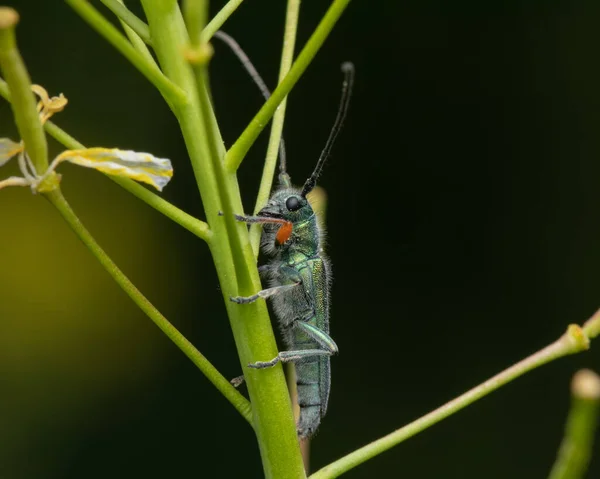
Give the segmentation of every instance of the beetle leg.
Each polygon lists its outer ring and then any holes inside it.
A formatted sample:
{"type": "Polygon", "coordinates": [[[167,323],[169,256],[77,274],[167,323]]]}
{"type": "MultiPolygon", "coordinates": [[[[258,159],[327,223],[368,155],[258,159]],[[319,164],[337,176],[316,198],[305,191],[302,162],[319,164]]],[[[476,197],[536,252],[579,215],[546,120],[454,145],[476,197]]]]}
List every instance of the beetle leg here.
{"type": "Polygon", "coordinates": [[[245,377],[242,375],[241,375],[230,380],[230,383],[236,388],[237,388],[242,385],[245,381],[245,377]]]}
{"type": "Polygon", "coordinates": [[[299,361],[309,357],[322,356],[331,356],[332,352],[318,349],[309,349],[310,350],[282,351],[276,357],[269,361],[259,361],[248,365],[249,368],[258,369],[262,369],[272,367],[281,362],[299,361]]]}
{"type": "Polygon", "coordinates": [[[331,355],[335,354],[339,351],[338,347],[332,338],[326,333],[320,329],[306,322],[302,321],[295,321],[292,326],[302,329],[304,333],[305,333],[315,341],[331,355]]]}
{"type": "Polygon", "coordinates": [[[295,283],[291,284],[283,285],[262,290],[255,294],[247,297],[243,297],[239,296],[230,297],[230,300],[238,304],[244,304],[251,303],[255,301],[260,298],[267,298],[274,295],[288,290],[292,288],[296,287],[301,283],[295,283]]]}

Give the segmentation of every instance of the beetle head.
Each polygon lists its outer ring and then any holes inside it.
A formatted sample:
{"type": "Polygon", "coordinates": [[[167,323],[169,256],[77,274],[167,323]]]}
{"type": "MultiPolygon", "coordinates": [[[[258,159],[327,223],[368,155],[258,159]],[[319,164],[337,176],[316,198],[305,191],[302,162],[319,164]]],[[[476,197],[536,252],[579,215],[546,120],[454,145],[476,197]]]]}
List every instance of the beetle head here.
{"type": "Polygon", "coordinates": [[[309,202],[298,190],[286,188],[276,191],[265,206],[258,212],[258,216],[276,218],[295,223],[303,221],[313,216],[314,212],[309,202]]]}

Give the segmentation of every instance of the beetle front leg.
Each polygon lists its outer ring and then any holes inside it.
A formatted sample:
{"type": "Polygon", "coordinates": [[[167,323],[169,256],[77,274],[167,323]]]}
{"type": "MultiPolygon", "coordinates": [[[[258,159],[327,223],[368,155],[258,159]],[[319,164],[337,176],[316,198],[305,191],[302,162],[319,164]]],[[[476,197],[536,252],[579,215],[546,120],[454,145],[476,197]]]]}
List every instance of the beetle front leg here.
{"type": "Polygon", "coordinates": [[[287,291],[302,284],[302,279],[298,272],[292,268],[285,266],[280,269],[285,271],[288,282],[290,283],[262,290],[251,296],[245,297],[238,296],[230,297],[230,300],[238,304],[246,304],[251,303],[260,298],[267,298],[287,291]]]}

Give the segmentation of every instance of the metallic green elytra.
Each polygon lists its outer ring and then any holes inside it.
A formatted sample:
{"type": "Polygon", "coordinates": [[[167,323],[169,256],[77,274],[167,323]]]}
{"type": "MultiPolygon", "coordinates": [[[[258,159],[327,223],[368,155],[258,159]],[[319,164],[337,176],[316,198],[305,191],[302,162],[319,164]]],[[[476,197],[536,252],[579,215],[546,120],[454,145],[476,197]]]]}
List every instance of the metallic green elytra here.
{"type": "Polygon", "coordinates": [[[271,298],[287,350],[279,353],[275,358],[250,364],[249,367],[259,369],[271,367],[279,362],[295,362],[298,400],[300,412],[297,428],[300,437],[305,438],[314,434],[327,410],[330,391],[330,356],[338,352],[338,347],[329,334],[329,317],[331,270],[330,264],[323,251],[323,230],[306,196],[313,188],[346,116],[355,69],[352,64],[346,63],[341,66],[345,76],[342,94],[342,99],[336,120],[326,145],[312,174],[301,189],[292,187],[283,159],[280,163],[279,187],[256,216],[235,216],[239,221],[264,224],[260,247],[270,261],[260,269],[268,281],[268,287],[249,297],[232,297],[231,301],[241,304],[249,303],[261,298],[271,298]]]}

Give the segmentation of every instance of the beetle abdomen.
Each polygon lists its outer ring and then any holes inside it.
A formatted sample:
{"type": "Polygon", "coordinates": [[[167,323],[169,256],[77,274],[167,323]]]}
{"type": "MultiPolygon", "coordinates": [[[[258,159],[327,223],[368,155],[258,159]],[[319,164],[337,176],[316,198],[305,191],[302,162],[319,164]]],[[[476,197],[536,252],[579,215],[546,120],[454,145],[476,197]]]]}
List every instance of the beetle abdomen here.
{"type": "Polygon", "coordinates": [[[300,437],[311,437],[319,426],[322,417],[326,414],[329,395],[330,373],[330,362],[328,357],[313,357],[301,362],[296,362],[296,377],[298,404],[300,408],[300,413],[297,428],[300,437]]]}

